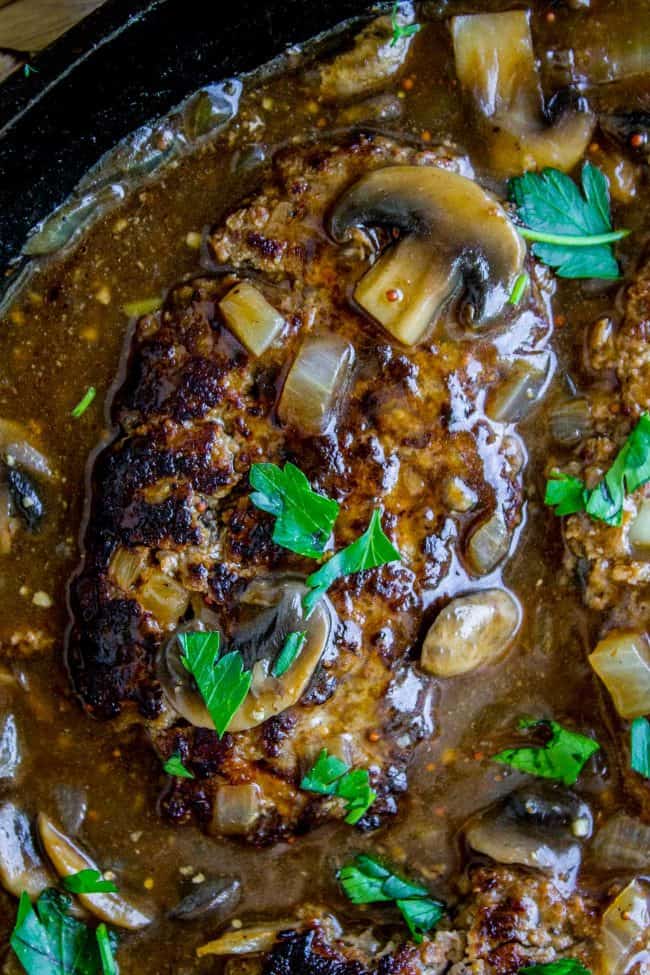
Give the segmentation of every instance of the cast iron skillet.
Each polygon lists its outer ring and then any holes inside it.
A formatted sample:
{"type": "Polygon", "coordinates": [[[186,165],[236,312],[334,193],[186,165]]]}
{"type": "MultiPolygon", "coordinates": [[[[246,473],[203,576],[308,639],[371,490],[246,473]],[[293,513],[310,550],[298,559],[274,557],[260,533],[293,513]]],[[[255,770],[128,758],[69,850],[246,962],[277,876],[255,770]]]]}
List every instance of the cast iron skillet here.
{"type": "Polygon", "coordinates": [[[252,69],[270,59],[292,44],[301,42],[370,7],[366,0],[139,0],[111,0],[31,62],[38,70],[27,77],[18,72],[0,87],[0,275],[7,277],[9,265],[14,265],[30,229],[67,197],[80,178],[99,157],[132,130],[162,115],[197,88],[252,69]]]}

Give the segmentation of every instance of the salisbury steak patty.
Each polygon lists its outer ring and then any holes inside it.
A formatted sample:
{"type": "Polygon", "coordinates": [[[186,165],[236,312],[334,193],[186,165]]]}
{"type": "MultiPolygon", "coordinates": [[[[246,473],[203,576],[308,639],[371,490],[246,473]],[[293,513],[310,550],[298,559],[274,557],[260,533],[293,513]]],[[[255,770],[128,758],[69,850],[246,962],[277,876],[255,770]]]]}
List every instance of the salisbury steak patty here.
{"type": "MultiPolygon", "coordinates": [[[[369,771],[378,798],[359,825],[371,829],[396,810],[396,796],[404,790],[407,760],[417,739],[434,733],[432,706],[435,689],[412,661],[421,631],[447,591],[445,579],[453,567],[456,589],[467,572],[466,545],[469,534],[497,511],[511,536],[520,518],[523,451],[517,437],[487,420],[482,410],[486,391],[500,377],[492,336],[442,328],[417,348],[401,348],[351,306],[348,296],[380,242],[361,237],[342,247],[325,233],[327,211],[345,188],[369,170],[397,162],[470,171],[466,163],[445,151],[420,151],[384,140],[358,137],[344,146],[318,146],[280,154],[271,180],[258,195],[211,234],[215,273],[176,286],[159,312],[138,321],[125,381],[114,402],[115,439],[96,461],[83,566],[72,587],[73,624],[68,658],[75,685],[90,713],[100,717],[146,718],[153,744],[163,759],[177,751],[196,779],[175,779],[162,806],[178,823],[194,817],[218,831],[234,832],[263,843],[345,813],[341,801],[300,791],[298,784],[322,747],[369,771]],[[179,626],[195,618],[220,629],[227,643],[250,608],[250,580],[275,587],[289,573],[304,578],[315,564],[272,543],[273,519],[251,505],[248,478],[252,462],[298,464],[316,489],[341,503],[334,548],[350,543],[367,527],[373,508],[383,508],[383,527],[402,554],[402,561],[343,579],[331,588],[332,641],[298,703],[277,713],[262,712],[257,726],[219,738],[213,729],[193,726],[174,710],[160,680],[160,657],[179,626]],[[355,372],[338,420],[323,437],[308,436],[279,422],[275,407],[287,370],[305,336],[334,333],[354,346],[355,372]],[[258,359],[248,354],[226,327],[217,305],[237,280],[249,279],[286,321],[281,335],[258,359]],[[228,821],[229,802],[246,806],[245,822],[228,821]]],[[[542,339],[549,327],[533,306],[511,309],[526,350],[542,339]]]]}

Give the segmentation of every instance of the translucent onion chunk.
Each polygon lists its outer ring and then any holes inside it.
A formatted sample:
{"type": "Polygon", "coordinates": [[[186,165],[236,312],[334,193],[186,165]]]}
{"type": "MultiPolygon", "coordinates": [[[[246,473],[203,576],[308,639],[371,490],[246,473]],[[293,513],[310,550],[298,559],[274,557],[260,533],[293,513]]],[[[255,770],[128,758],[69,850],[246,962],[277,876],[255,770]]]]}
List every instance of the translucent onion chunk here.
{"type": "Polygon", "coordinates": [[[295,427],[304,434],[317,436],[324,434],[330,429],[350,381],[354,362],[354,351],[352,345],[335,335],[307,337],[301,347],[287,377],[278,407],[278,413],[282,422],[295,427]]]}
{"type": "Polygon", "coordinates": [[[650,713],[650,647],[647,634],[638,632],[617,630],[610,633],[605,639],[601,640],[589,658],[590,664],[608,689],[618,713],[625,719],[633,719],[650,713]]]}
{"type": "Polygon", "coordinates": [[[542,353],[528,359],[516,359],[504,380],[489,394],[486,406],[486,412],[489,417],[497,422],[510,423],[518,422],[526,416],[539,401],[544,390],[549,374],[550,361],[547,354],[542,353]]]}
{"type": "Polygon", "coordinates": [[[628,539],[633,548],[646,550],[645,555],[650,548],[650,499],[646,499],[641,502],[634,518],[630,525],[628,533],[628,539]]]}
{"type": "Polygon", "coordinates": [[[509,552],[511,541],[511,535],[500,512],[495,512],[488,520],[483,523],[472,533],[467,546],[467,552],[472,570],[476,575],[484,575],[494,570],[509,552]]]}
{"type": "Polygon", "coordinates": [[[601,939],[602,945],[601,965],[604,975],[622,975],[626,972],[637,942],[650,930],[650,885],[636,878],[625,887],[603,914],[601,939]]]}
{"type": "Polygon", "coordinates": [[[161,626],[166,629],[176,625],[178,621],[185,613],[189,604],[189,595],[186,589],[174,578],[160,571],[153,571],[139,590],[139,601],[142,607],[153,615],[161,626]]]}
{"type": "Polygon", "coordinates": [[[638,818],[630,816],[624,812],[618,812],[613,816],[598,830],[593,845],[593,854],[598,866],[608,870],[647,870],[650,866],[650,826],[641,822],[638,818]]]}
{"type": "Polygon", "coordinates": [[[223,784],[219,787],[216,797],[213,819],[213,824],[218,834],[233,835],[241,835],[246,833],[255,825],[262,811],[262,801],[260,787],[254,783],[243,783],[238,785],[223,784]]]}
{"type": "Polygon", "coordinates": [[[219,307],[229,328],[246,348],[250,352],[257,357],[261,356],[277,338],[285,326],[285,319],[249,281],[243,281],[236,285],[221,301],[219,307]]]}

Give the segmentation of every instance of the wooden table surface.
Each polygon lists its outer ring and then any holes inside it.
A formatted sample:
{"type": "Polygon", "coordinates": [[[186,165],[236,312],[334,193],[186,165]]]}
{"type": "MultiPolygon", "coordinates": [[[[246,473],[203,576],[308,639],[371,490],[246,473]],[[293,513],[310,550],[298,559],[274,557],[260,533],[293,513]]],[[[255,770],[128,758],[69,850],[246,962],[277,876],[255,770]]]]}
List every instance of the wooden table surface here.
{"type": "MultiPolygon", "coordinates": [[[[102,3],[104,0],[0,0],[0,48],[34,53],[46,46],[102,3]]],[[[5,71],[0,61],[0,79],[11,67],[10,59],[4,58],[5,71]]]]}

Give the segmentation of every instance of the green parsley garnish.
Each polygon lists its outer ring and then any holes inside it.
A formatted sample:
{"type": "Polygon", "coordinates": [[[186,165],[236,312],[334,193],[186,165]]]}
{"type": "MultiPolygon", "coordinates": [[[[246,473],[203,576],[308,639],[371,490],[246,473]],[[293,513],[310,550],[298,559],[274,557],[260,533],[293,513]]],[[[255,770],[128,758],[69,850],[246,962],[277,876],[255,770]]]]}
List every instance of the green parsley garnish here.
{"type": "Polygon", "coordinates": [[[396,46],[400,39],[410,37],[421,31],[421,25],[417,23],[416,24],[404,25],[399,24],[398,20],[400,4],[398,0],[393,5],[391,16],[391,23],[393,34],[390,46],[396,46]]]}
{"type": "Polygon", "coordinates": [[[608,184],[604,175],[598,168],[587,162],[583,167],[581,175],[582,194],[571,178],[556,169],[546,168],[540,174],[526,173],[509,181],[511,198],[517,207],[517,214],[523,225],[517,227],[521,236],[533,243],[532,250],[536,257],[553,268],[560,277],[618,279],[620,272],[611,244],[629,234],[626,230],[612,231],[608,184]]]}
{"type": "Polygon", "coordinates": [[[563,958],[547,963],[532,965],[520,968],[518,975],[591,975],[590,970],[585,967],[579,960],[572,958],[563,958]]]}
{"type": "Polygon", "coordinates": [[[357,823],[365,814],[376,798],[376,793],[370,788],[368,771],[364,769],[350,770],[350,766],[335,756],[329,755],[327,749],[323,749],[311,771],[303,779],[300,784],[301,789],[325,795],[337,796],[347,801],[347,814],[344,821],[352,825],[357,823]]]}
{"type": "Polygon", "coordinates": [[[10,940],[11,947],[28,975],[114,975],[115,968],[107,967],[117,945],[117,936],[103,927],[106,933],[96,934],[94,930],[69,914],[71,899],[55,890],[47,889],[39,897],[33,907],[27,892],[21,895],[16,921],[10,940]]]}
{"type": "Polygon", "coordinates": [[[526,272],[522,272],[516,279],[511,293],[508,299],[508,302],[513,305],[517,305],[523,296],[529,284],[529,276],[526,272]]]}
{"type": "Polygon", "coordinates": [[[405,880],[393,872],[377,859],[367,855],[358,855],[354,861],[341,869],[337,877],[347,897],[355,904],[364,904],[378,902],[394,902],[402,914],[416,943],[422,942],[422,935],[432,929],[445,914],[445,905],[431,898],[428,889],[405,880]]]}
{"type": "Polygon", "coordinates": [[[195,775],[185,767],[179,753],[175,751],[164,764],[163,767],[164,771],[169,775],[181,778],[194,779],[195,775]]]}
{"type": "Polygon", "coordinates": [[[632,769],[644,777],[650,779],[650,722],[647,718],[639,717],[633,721],[631,728],[631,753],[630,764],[632,769]]]}
{"type": "Polygon", "coordinates": [[[23,73],[26,78],[28,78],[34,73],[39,73],[39,69],[36,68],[28,63],[25,63],[23,67],[23,73]]]}
{"type": "Polygon", "coordinates": [[[401,555],[384,533],[381,524],[381,511],[377,508],[373,513],[367,530],[354,542],[337,553],[306,580],[310,590],[303,598],[303,605],[306,615],[310,614],[316,604],[334,582],[341,577],[401,560],[401,555]]]}
{"type": "Polygon", "coordinates": [[[163,303],[163,299],[159,295],[154,297],[147,298],[125,303],[122,307],[123,312],[129,317],[134,318],[139,318],[147,314],[151,314],[160,309],[163,303]]]}
{"type": "Polygon", "coordinates": [[[117,893],[117,888],[113,882],[103,878],[101,873],[97,870],[92,868],[88,868],[63,878],[63,885],[68,892],[75,894],[117,893]]]}
{"type": "Polygon", "coordinates": [[[554,507],[556,515],[563,515],[585,511],[593,518],[611,525],[621,525],[625,495],[634,491],[650,481],[650,414],[644,413],[628,437],[607,474],[594,489],[588,490],[578,478],[560,474],[551,476],[547,483],[545,498],[545,503],[554,507]]]}
{"type": "Polygon", "coordinates": [[[272,676],[276,678],[280,677],[291,667],[301,650],[307,638],[307,631],[295,631],[288,634],[282,649],[275,661],[272,670],[272,676]]]}
{"type": "Polygon", "coordinates": [[[252,680],[252,673],[244,669],[243,657],[239,651],[229,652],[219,659],[220,637],[219,632],[188,632],[177,636],[182,648],[181,661],[194,678],[220,738],[224,735],[233,717],[247,696],[252,680]]]}
{"type": "Polygon", "coordinates": [[[91,386],[88,389],[81,400],[76,405],[71,412],[71,416],[76,419],[80,418],[85,413],[96,397],[96,388],[91,386]]]}
{"type": "Polygon", "coordinates": [[[250,497],[253,504],[276,518],[272,540],[277,544],[306,557],[317,558],[322,555],[329,540],[339,511],[339,503],[313,491],[304,473],[296,466],[287,461],[283,469],[272,463],[253,464],[250,471],[250,484],[255,489],[250,497]]]}
{"type": "Polygon", "coordinates": [[[118,971],[112,948],[110,937],[106,924],[100,923],[96,930],[96,939],[100,955],[102,966],[102,975],[118,975],[118,971]]]}
{"type": "Polygon", "coordinates": [[[493,761],[511,766],[521,771],[538,777],[560,781],[566,786],[574,785],[588,759],[600,749],[599,744],[591,738],[566,730],[555,721],[544,719],[524,719],[518,724],[521,729],[544,727],[550,731],[551,737],[545,745],[540,747],[523,747],[506,750],[492,757],[493,761]]]}

